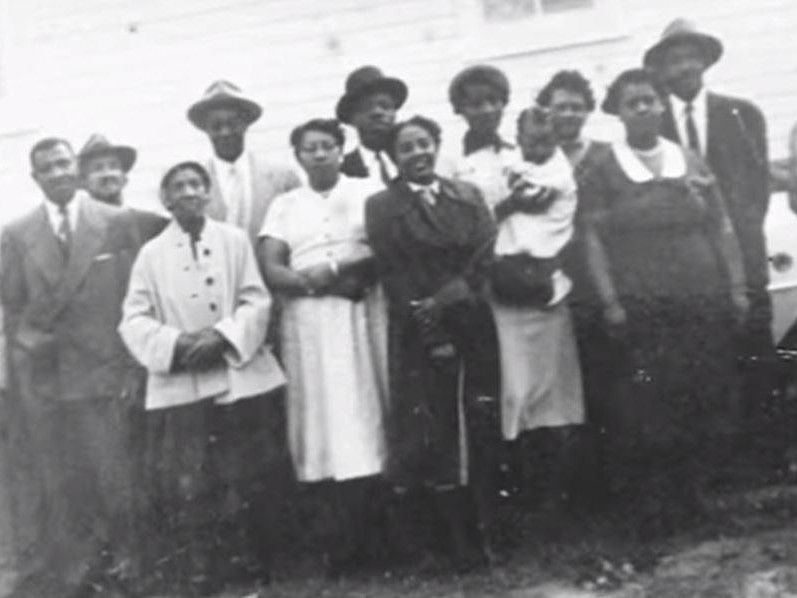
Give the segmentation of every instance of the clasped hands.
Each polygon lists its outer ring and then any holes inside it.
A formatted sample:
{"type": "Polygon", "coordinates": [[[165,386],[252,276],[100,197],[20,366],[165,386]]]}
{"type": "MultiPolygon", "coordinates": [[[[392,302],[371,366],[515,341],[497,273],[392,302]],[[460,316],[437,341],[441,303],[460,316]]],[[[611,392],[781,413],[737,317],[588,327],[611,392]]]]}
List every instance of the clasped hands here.
{"type": "Polygon", "coordinates": [[[330,264],[325,263],[312,266],[299,270],[298,274],[303,277],[306,287],[310,290],[312,295],[329,295],[341,297],[354,301],[358,301],[364,298],[368,287],[361,277],[353,273],[348,274],[335,272],[330,264]]]}
{"type": "Polygon", "coordinates": [[[174,353],[173,368],[180,369],[203,370],[219,365],[223,360],[224,351],[229,347],[229,341],[216,329],[209,327],[190,333],[183,332],[178,337],[174,353]]]}

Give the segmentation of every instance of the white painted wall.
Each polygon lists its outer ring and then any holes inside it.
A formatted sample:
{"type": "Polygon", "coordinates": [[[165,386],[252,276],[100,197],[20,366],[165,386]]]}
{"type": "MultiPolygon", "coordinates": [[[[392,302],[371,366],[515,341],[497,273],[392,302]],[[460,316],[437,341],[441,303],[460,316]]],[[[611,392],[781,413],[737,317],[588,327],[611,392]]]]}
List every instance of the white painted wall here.
{"type": "MultiPolygon", "coordinates": [[[[236,82],[265,106],[264,116],[251,130],[251,145],[278,160],[290,160],[286,138],[292,126],[309,117],[331,115],[348,71],[368,62],[405,79],[412,90],[404,114],[421,112],[441,120],[453,152],[464,129],[447,104],[447,86],[451,77],[468,62],[489,61],[505,69],[513,84],[513,96],[505,128],[510,136],[515,114],[554,71],[562,67],[583,69],[600,92],[617,71],[639,63],[641,55],[671,18],[681,15],[691,17],[726,41],[726,57],[709,75],[713,88],[756,99],[770,122],[772,154],[783,155],[787,131],[797,114],[791,99],[797,97],[797,35],[797,1],[787,0],[609,0],[619,13],[612,36],[598,35],[594,18],[581,18],[576,27],[554,32],[559,49],[540,47],[540,29],[529,25],[529,51],[508,55],[473,25],[479,20],[477,0],[129,0],[0,0],[0,188],[3,196],[0,223],[36,202],[37,192],[28,178],[27,150],[35,139],[46,134],[66,135],[79,147],[93,131],[139,148],[139,163],[131,175],[129,202],[156,208],[155,187],[163,169],[175,160],[206,155],[208,142],[185,120],[185,110],[213,79],[224,77],[236,82]],[[568,47],[576,32],[581,43],[568,47]],[[595,27],[595,43],[582,43],[590,38],[595,27]]],[[[597,136],[609,137],[616,131],[610,119],[596,115],[590,127],[597,136]]]]}

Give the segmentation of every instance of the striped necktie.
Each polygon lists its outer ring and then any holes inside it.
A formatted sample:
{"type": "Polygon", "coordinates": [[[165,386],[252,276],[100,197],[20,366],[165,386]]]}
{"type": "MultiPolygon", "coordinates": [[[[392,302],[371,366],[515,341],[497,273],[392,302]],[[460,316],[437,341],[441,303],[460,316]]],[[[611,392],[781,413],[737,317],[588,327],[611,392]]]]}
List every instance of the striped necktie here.
{"type": "Polygon", "coordinates": [[[699,137],[695,121],[693,116],[694,110],[694,105],[690,102],[685,105],[685,126],[687,137],[687,146],[698,154],[702,154],[701,150],[699,137]]]}
{"type": "Polygon", "coordinates": [[[60,218],[57,233],[60,248],[65,261],[68,261],[72,242],[72,228],[69,218],[68,205],[59,205],[58,210],[60,218]]]}

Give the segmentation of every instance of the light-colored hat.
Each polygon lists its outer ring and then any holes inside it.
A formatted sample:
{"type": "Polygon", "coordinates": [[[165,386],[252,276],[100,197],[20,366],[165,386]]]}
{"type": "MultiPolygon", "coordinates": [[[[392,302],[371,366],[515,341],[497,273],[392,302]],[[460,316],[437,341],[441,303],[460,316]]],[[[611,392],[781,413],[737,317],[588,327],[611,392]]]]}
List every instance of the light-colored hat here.
{"type": "Polygon", "coordinates": [[[123,171],[128,172],[133,166],[137,157],[137,153],[135,149],[129,146],[117,145],[111,144],[107,138],[100,134],[93,134],[87,141],[78,154],[78,162],[81,168],[85,168],[86,163],[92,158],[97,156],[111,154],[117,156],[121,164],[123,171]]]}
{"type": "Polygon", "coordinates": [[[258,103],[244,96],[240,88],[226,80],[220,80],[211,84],[205,92],[202,98],[190,107],[187,113],[188,119],[199,129],[205,130],[205,123],[209,111],[215,108],[232,108],[239,111],[248,125],[256,121],[262,115],[262,108],[258,103]]]}
{"type": "Polygon", "coordinates": [[[666,50],[677,43],[688,42],[698,44],[706,58],[707,66],[715,64],[723,54],[723,45],[718,38],[700,31],[694,23],[685,19],[679,18],[670,23],[663,32],[660,40],[644,54],[644,65],[650,69],[659,66],[666,50]]]}

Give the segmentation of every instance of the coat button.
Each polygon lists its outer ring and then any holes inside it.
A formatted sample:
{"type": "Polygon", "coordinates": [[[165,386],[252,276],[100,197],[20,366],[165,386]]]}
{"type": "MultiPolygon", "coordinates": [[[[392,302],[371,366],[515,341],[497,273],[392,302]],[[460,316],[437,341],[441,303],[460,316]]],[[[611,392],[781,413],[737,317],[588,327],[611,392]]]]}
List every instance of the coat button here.
{"type": "Polygon", "coordinates": [[[203,252],[203,255],[208,256],[212,255],[211,254],[211,252],[209,248],[205,248],[203,252]]]}
{"type": "Polygon", "coordinates": [[[208,286],[212,286],[214,283],[214,278],[212,277],[207,277],[206,279],[206,283],[208,286]]]}
{"type": "Polygon", "coordinates": [[[214,312],[217,310],[217,306],[215,303],[211,303],[209,306],[210,310],[214,312]]]}

